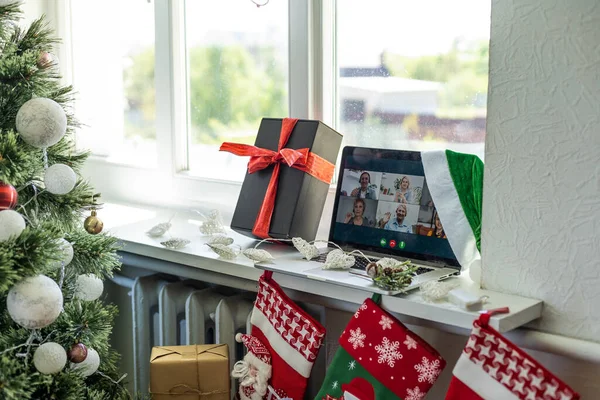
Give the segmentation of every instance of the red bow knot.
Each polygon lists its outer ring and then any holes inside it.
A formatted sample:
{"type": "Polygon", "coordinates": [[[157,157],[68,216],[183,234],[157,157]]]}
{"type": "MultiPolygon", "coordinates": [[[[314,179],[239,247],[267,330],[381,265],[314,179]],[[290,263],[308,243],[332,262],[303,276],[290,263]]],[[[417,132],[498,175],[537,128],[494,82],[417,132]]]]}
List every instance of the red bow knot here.
{"type": "Polygon", "coordinates": [[[258,148],[254,146],[228,143],[224,143],[221,147],[221,151],[229,151],[235,154],[237,154],[234,150],[234,146],[240,149],[244,148],[244,154],[238,154],[239,155],[247,155],[253,153],[256,155],[251,155],[248,165],[248,170],[250,174],[266,168],[273,164],[280,163],[284,163],[291,167],[306,167],[309,154],[309,148],[297,149],[283,148],[278,152],[266,149],[258,148]]]}
{"type": "Polygon", "coordinates": [[[226,151],[239,156],[250,156],[248,167],[248,172],[253,173],[274,165],[273,171],[262,206],[258,214],[252,231],[254,235],[267,239],[276,196],[280,166],[283,162],[289,167],[298,169],[328,184],[331,183],[335,167],[332,163],[311,152],[308,148],[296,149],[284,148],[298,120],[285,117],[282,122],[278,151],[256,147],[256,146],[226,142],[221,145],[220,151],[226,151]]]}

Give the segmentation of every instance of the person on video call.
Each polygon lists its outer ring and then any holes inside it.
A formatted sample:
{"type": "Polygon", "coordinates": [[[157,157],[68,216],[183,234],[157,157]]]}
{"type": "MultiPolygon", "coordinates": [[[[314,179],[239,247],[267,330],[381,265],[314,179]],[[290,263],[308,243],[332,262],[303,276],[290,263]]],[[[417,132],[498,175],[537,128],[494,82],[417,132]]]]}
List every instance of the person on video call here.
{"type": "Polygon", "coordinates": [[[434,236],[438,238],[445,239],[447,238],[444,230],[442,225],[437,211],[435,211],[434,214],[434,228],[432,231],[428,232],[427,236],[434,236]]]}
{"type": "Polygon", "coordinates": [[[396,192],[394,200],[396,202],[407,204],[412,202],[413,196],[412,190],[410,188],[410,181],[407,176],[403,176],[400,183],[400,188],[396,192]]]}
{"type": "Polygon", "coordinates": [[[359,199],[355,199],[353,209],[353,213],[347,213],[344,222],[345,223],[353,225],[366,226],[371,226],[371,224],[367,217],[363,216],[366,209],[366,205],[363,199],[357,198],[359,199]]]}
{"type": "Polygon", "coordinates": [[[375,190],[373,188],[369,187],[370,183],[370,174],[367,172],[363,172],[360,176],[359,181],[360,187],[353,189],[351,193],[351,197],[355,197],[367,199],[377,199],[375,190]]]}
{"type": "Polygon", "coordinates": [[[412,228],[404,223],[404,220],[407,214],[407,208],[405,204],[399,204],[396,209],[396,217],[393,219],[391,219],[391,212],[386,212],[383,217],[379,223],[379,227],[388,230],[407,233],[412,233],[412,228]]]}

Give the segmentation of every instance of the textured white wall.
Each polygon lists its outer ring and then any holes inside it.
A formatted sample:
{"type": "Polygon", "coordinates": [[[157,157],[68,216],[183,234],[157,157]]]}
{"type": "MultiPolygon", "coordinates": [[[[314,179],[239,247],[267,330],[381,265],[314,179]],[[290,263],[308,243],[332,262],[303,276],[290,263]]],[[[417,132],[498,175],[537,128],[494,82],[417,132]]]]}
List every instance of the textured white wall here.
{"type": "Polygon", "coordinates": [[[490,58],[490,73],[482,239],[483,259],[482,281],[486,288],[542,299],[545,303],[544,315],[537,325],[541,330],[600,342],[600,30],[600,2],[593,0],[493,0],[490,58]]]}

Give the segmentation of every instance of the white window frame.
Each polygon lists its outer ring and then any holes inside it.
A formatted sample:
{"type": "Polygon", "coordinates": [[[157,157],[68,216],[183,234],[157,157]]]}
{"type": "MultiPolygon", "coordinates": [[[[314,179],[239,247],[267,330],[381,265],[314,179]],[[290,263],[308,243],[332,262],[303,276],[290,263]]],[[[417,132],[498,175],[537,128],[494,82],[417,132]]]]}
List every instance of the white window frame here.
{"type": "MultiPolygon", "coordinates": [[[[219,208],[227,214],[233,211],[239,194],[241,183],[195,176],[188,171],[188,155],[189,137],[186,132],[189,124],[188,82],[186,78],[185,35],[185,1],[153,0],[155,9],[155,67],[156,113],[157,167],[152,169],[106,161],[105,157],[92,155],[85,167],[83,173],[103,196],[104,200],[179,207],[219,208]]],[[[336,73],[334,52],[335,48],[335,0],[288,0],[289,10],[289,116],[298,118],[319,119],[334,127],[337,121],[334,101],[336,73]]],[[[70,36],[71,14],[71,0],[66,0],[59,2],[47,2],[45,11],[51,18],[51,23],[64,41],[59,50],[62,71],[66,84],[71,82],[72,61],[70,36]]]]}

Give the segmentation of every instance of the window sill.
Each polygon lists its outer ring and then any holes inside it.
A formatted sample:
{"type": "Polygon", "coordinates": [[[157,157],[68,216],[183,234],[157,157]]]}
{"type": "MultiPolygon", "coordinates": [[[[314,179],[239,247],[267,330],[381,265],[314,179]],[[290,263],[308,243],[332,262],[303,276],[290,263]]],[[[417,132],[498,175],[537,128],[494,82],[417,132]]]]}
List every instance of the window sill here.
{"type": "MultiPolygon", "coordinates": [[[[198,214],[180,211],[172,220],[173,227],[164,238],[152,239],[144,233],[158,223],[168,221],[173,215],[173,210],[129,206],[116,204],[106,204],[100,215],[111,232],[124,242],[123,256],[125,264],[142,266],[153,271],[175,274],[186,278],[203,280],[244,289],[253,289],[258,278],[263,271],[254,267],[251,261],[241,256],[232,261],[222,260],[204,244],[206,239],[198,230],[201,219],[198,214]],[[181,237],[192,241],[185,249],[175,251],[165,248],[159,243],[169,237],[181,237]]],[[[400,314],[404,322],[465,333],[470,328],[478,313],[464,311],[447,302],[433,303],[425,302],[418,291],[402,296],[383,296],[382,304],[387,310],[400,314]]],[[[281,286],[293,293],[292,298],[341,310],[352,312],[372,293],[366,290],[351,290],[331,283],[296,277],[276,272],[275,277],[281,286]]],[[[456,277],[461,286],[490,297],[487,308],[508,306],[512,313],[493,316],[490,324],[501,332],[507,332],[540,317],[542,309],[542,301],[474,288],[467,276],[456,277]]],[[[277,260],[290,256],[296,251],[286,246],[270,246],[269,250],[277,260]]],[[[242,249],[255,246],[256,241],[233,232],[227,232],[242,249]]],[[[307,263],[307,268],[314,268],[314,264],[307,263]]]]}

